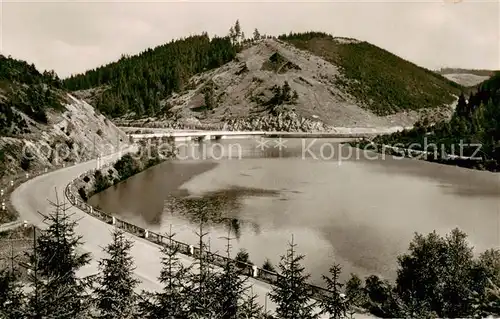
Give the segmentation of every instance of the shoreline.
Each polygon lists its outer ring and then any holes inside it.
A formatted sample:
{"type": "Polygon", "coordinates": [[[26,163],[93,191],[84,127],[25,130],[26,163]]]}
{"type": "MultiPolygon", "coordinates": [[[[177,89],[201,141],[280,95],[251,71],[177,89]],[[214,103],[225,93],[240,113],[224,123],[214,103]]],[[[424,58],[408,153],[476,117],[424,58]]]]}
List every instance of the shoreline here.
{"type": "Polygon", "coordinates": [[[139,226],[158,226],[158,222],[161,218],[164,212],[164,201],[170,195],[183,192],[181,186],[197,176],[216,168],[219,164],[214,161],[190,161],[168,160],[159,164],[149,168],[105,190],[90,197],[87,202],[92,206],[122,218],[139,226]],[[146,185],[146,189],[141,189],[140,192],[146,195],[139,202],[135,196],[123,196],[123,193],[132,195],[140,190],[133,188],[133,184],[146,185]],[[129,208],[127,212],[120,211],[115,207],[125,207],[129,208]],[[143,201],[149,202],[148,208],[145,212],[143,201]],[[118,187],[122,188],[120,192],[114,190],[118,187]]]}

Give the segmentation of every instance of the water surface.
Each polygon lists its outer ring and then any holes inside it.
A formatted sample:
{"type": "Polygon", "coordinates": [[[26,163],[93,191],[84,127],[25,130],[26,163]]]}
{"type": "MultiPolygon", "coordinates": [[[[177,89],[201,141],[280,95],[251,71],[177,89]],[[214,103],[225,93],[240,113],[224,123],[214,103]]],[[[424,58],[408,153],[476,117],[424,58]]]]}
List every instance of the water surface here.
{"type": "Polygon", "coordinates": [[[407,159],[401,160],[369,154],[370,158],[345,145],[341,146],[337,140],[287,140],[281,150],[271,141],[262,151],[254,140],[225,140],[215,147],[209,144],[183,146],[183,154],[192,159],[163,163],[137,175],[91,198],[91,203],[151,230],[165,232],[172,226],[178,240],[196,244],[197,219],[201,211],[210,218],[210,248],[222,254],[230,228],[234,254],[240,248],[246,248],[253,262],[261,266],[267,256],[275,265],[293,238],[299,252],[306,255],[304,262],[308,271],[312,273],[312,281],[317,283],[333,262],[341,263],[346,277],[351,271],[362,275],[375,274],[394,279],[397,255],[406,250],[414,232],[426,233],[435,230],[444,235],[456,226],[465,231],[478,252],[488,248],[497,247],[500,242],[500,179],[495,174],[407,159]],[[193,156],[206,159],[194,160],[193,156]],[[240,146],[242,158],[238,158],[240,146]]]}

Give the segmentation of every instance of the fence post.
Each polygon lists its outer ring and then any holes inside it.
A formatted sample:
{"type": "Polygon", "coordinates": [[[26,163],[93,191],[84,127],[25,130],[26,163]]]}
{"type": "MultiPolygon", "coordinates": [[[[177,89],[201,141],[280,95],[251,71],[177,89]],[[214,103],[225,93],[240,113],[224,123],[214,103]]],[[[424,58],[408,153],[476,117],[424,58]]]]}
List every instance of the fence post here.
{"type": "Polygon", "coordinates": [[[24,220],[23,223],[23,227],[26,228],[28,223],[27,220],[24,220]]]}
{"type": "Polygon", "coordinates": [[[4,194],[4,190],[2,189],[0,189],[0,196],[2,196],[3,198],[4,194]]]}
{"type": "Polygon", "coordinates": [[[27,174],[25,175],[27,180],[29,177],[29,173],[25,173],[27,174]]]}
{"type": "Polygon", "coordinates": [[[116,225],[116,220],[115,216],[112,216],[112,225],[116,225]]]}
{"type": "Polygon", "coordinates": [[[10,182],[10,183],[11,188],[14,184],[14,182],[12,179],[10,182]]]}
{"type": "Polygon", "coordinates": [[[92,215],[93,213],[93,207],[91,206],[89,206],[90,210],[90,214],[92,215]]]}
{"type": "Polygon", "coordinates": [[[258,268],[255,264],[253,267],[252,265],[252,277],[256,278],[257,276],[258,278],[258,268]]]}
{"type": "Polygon", "coordinates": [[[2,211],[5,211],[6,210],[5,206],[5,202],[3,201],[2,200],[1,207],[2,211]]]}
{"type": "Polygon", "coordinates": [[[190,255],[194,255],[194,246],[193,245],[189,245],[189,253],[190,255]]]}
{"type": "Polygon", "coordinates": [[[145,229],[144,232],[144,238],[148,239],[147,238],[149,237],[149,233],[147,229],[145,229]]]}

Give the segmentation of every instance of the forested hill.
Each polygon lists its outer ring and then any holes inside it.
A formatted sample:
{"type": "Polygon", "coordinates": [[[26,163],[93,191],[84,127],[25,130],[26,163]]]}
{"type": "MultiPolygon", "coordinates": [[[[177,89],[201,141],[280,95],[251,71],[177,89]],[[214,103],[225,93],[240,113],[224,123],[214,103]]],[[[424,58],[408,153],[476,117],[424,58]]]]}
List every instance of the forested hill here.
{"type": "Polygon", "coordinates": [[[153,115],[160,111],[160,100],[174,92],[183,90],[187,84],[190,77],[201,72],[218,67],[232,60],[237,52],[237,48],[229,37],[215,37],[210,39],[207,34],[203,34],[173,41],[130,57],[123,57],[117,61],[82,74],[70,77],[63,82],[64,87],[70,90],[81,90],[103,86],[107,86],[106,90],[99,96],[95,102],[98,109],[111,116],[119,116],[131,111],[139,115],[153,115]]]}
{"type": "Polygon", "coordinates": [[[0,55],[0,135],[21,133],[25,133],[28,125],[25,119],[14,110],[19,110],[38,123],[47,124],[47,118],[46,111],[49,109],[62,109],[61,101],[56,93],[61,86],[61,82],[53,70],[40,73],[33,64],[29,64],[23,61],[0,55]]]}
{"type": "Polygon", "coordinates": [[[305,33],[292,33],[278,37],[300,49],[309,51],[314,54],[321,57],[340,68],[343,78],[340,83],[347,91],[365,104],[367,108],[380,115],[385,115],[404,110],[413,110],[444,105],[452,103],[460,92],[462,86],[434,72],[418,66],[368,42],[347,38],[335,38],[328,34],[317,32],[309,32],[305,33]]]}
{"type": "MultiPolygon", "coordinates": [[[[500,71],[493,76],[479,85],[476,91],[471,93],[467,98],[462,94],[459,98],[455,113],[450,122],[440,122],[433,125],[429,123],[421,123],[411,130],[377,138],[375,142],[383,144],[401,144],[407,147],[412,144],[421,146],[426,144],[430,146],[426,150],[433,153],[434,149],[430,144],[439,145],[436,156],[430,154],[430,159],[450,164],[496,171],[500,171],[500,71]],[[447,154],[466,156],[483,157],[481,161],[471,161],[455,159],[445,159],[440,149],[445,148],[447,154]],[[465,144],[460,155],[460,143],[465,144]],[[481,145],[480,151],[476,153],[477,144],[481,145]],[[468,147],[467,144],[476,144],[468,147]]],[[[421,150],[425,150],[422,146],[421,150]]]]}
{"type": "Polygon", "coordinates": [[[376,118],[397,114],[403,111],[414,111],[418,114],[404,115],[409,118],[388,120],[395,125],[406,125],[414,123],[422,110],[428,110],[440,117],[447,117],[449,108],[463,88],[436,73],[418,66],[369,43],[345,38],[336,38],[324,33],[312,32],[284,35],[278,38],[260,35],[256,29],[251,39],[245,38],[238,22],[231,28],[228,36],[210,38],[206,33],[172,41],[133,56],[124,56],[120,60],[63,80],[63,86],[91,102],[102,112],[112,117],[119,117],[133,113],[139,118],[160,116],[173,108],[178,114],[168,113],[172,119],[188,118],[213,124],[239,118],[244,113],[265,117],[255,95],[262,94],[268,99],[274,85],[282,87],[286,81],[299,94],[294,103],[284,102],[277,106],[294,104],[297,115],[308,119],[317,119],[328,125],[336,124],[332,117],[348,125],[378,125],[385,121],[376,118]],[[204,85],[214,88],[214,102],[207,106],[198,102],[206,98],[198,94],[204,85]],[[174,92],[183,97],[174,102],[170,99],[174,92]],[[209,109],[208,114],[196,110],[209,109]]]}

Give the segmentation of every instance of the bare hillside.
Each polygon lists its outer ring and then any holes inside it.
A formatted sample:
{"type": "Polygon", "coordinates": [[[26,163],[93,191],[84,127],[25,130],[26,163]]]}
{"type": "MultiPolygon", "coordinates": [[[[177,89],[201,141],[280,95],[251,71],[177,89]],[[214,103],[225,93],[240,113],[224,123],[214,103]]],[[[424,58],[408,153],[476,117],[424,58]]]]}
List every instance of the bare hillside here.
{"type": "MultiPolygon", "coordinates": [[[[387,116],[377,116],[359,102],[355,97],[348,93],[340,83],[344,80],[342,74],[336,66],[320,57],[276,39],[264,39],[241,51],[234,60],[218,68],[192,77],[185,91],[174,95],[163,101],[169,110],[163,117],[149,118],[146,124],[150,126],[176,126],[176,124],[218,126],[228,129],[249,129],[307,131],[329,130],[333,127],[378,127],[411,126],[419,118],[428,114],[426,110],[398,113],[387,116]]],[[[451,108],[432,110],[432,114],[442,118],[448,116],[451,108]]],[[[119,121],[120,125],[126,123],[144,125],[144,121],[119,121]]],[[[336,39],[343,43],[357,40],[343,39],[336,39]]]]}
{"type": "Polygon", "coordinates": [[[443,76],[465,87],[471,87],[481,83],[485,81],[490,78],[490,76],[484,75],[469,74],[461,73],[454,73],[450,74],[443,74],[443,76]]]}

